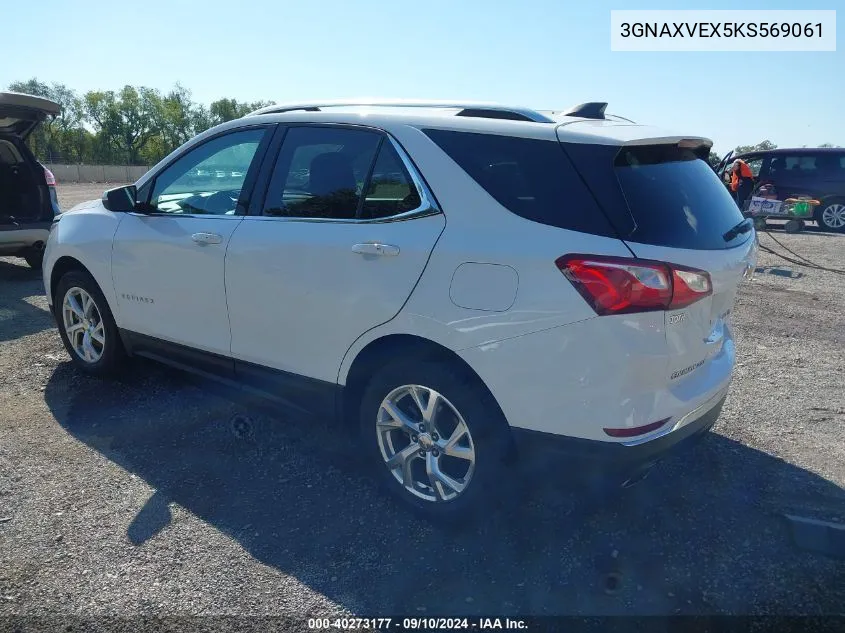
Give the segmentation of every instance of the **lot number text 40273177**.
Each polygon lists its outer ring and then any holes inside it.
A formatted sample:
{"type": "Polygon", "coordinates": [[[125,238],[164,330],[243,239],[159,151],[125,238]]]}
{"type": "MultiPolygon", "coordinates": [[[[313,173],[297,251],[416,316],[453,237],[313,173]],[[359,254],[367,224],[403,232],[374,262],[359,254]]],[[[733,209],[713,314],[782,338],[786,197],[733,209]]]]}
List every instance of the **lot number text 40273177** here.
{"type": "Polygon", "coordinates": [[[524,620],[505,618],[448,618],[426,617],[392,618],[352,618],[309,618],[307,623],[309,629],[324,630],[334,629],[349,630],[486,630],[522,630],[527,628],[527,624],[524,620]]]}

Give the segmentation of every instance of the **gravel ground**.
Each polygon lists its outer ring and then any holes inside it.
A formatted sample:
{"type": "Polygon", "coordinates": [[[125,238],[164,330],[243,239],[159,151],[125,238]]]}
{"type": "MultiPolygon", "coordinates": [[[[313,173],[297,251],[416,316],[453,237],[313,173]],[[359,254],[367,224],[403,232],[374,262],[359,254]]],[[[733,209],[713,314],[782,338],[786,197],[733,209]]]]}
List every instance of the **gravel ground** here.
{"type": "MultiPolygon", "coordinates": [[[[845,612],[845,562],[796,548],[783,512],[845,523],[845,375],[845,295],[842,276],[789,264],[762,252],[756,279],[743,285],[735,311],[739,356],[735,381],[715,432],[685,456],[664,461],[642,484],[604,498],[575,493],[558,473],[548,473],[546,485],[530,481],[521,505],[494,513],[476,529],[444,530],[418,522],[378,493],[340,435],[316,421],[286,419],[265,405],[226,397],[218,388],[149,363],[137,363],[130,377],[106,383],[75,374],[46,309],[40,277],[20,260],[0,257],[0,548],[0,615],[255,615],[408,614],[416,616],[514,614],[825,614],[845,612]],[[618,587],[608,588],[608,575],[618,578],[618,587]]],[[[825,266],[844,267],[845,237],[814,232],[791,235],[774,232],[785,245],[825,266]]],[[[103,185],[61,187],[62,208],[101,193],[103,185]]]]}

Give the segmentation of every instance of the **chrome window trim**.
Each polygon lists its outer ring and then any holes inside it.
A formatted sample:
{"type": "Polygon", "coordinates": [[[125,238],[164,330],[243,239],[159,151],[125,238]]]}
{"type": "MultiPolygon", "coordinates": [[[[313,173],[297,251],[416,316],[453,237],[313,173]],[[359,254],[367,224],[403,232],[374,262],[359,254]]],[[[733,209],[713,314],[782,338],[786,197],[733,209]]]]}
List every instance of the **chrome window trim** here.
{"type": "MultiPolygon", "coordinates": [[[[404,221],[443,213],[435,198],[408,154],[398,141],[387,131],[376,127],[366,126],[350,126],[344,124],[338,127],[350,129],[358,128],[379,133],[385,136],[397,153],[411,179],[411,183],[416,189],[421,202],[417,208],[394,215],[378,218],[315,218],[304,216],[274,216],[262,215],[251,215],[239,216],[246,220],[311,222],[320,223],[367,224],[375,224],[404,221]]],[[[314,124],[319,127],[332,127],[332,124],[314,124]]],[[[311,127],[307,123],[300,127],[311,127]]]]}
{"type": "Polygon", "coordinates": [[[403,221],[437,215],[441,215],[441,211],[437,208],[430,207],[426,208],[420,208],[400,214],[383,218],[365,219],[349,218],[351,219],[327,218],[291,217],[279,216],[238,216],[244,220],[273,221],[320,223],[359,224],[377,224],[403,221]]]}
{"type": "Polygon", "coordinates": [[[241,220],[246,216],[235,214],[188,214],[161,212],[142,213],[134,211],[130,211],[126,214],[138,217],[157,217],[180,218],[214,219],[222,219],[241,220]]]}

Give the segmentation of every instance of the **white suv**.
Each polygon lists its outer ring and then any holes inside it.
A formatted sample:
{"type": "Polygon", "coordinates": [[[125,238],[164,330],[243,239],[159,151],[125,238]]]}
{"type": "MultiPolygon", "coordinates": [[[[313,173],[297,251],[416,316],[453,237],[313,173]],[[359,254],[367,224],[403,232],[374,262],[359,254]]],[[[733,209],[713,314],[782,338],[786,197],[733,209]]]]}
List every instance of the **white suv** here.
{"type": "Polygon", "coordinates": [[[462,516],[501,493],[502,470],[514,455],[534,465],[553,461],[589,465],[629,483],[670,449],[710,429],[718,416],[732,376],[735,353],[729,318],[740,280],[753,268],[756,255],[754,232],[705,160],[712,143],[704,138],[671,135],[604,114],[604,104],[585,104],[563,114],[483,104],[347,102],[272,106],[205,132],[171,154],[137,182],[63,213],[51,228],[44,263],[44,284],[66,348],[81,371],[103,376],[116,372],[129,354],[150,357],[258,391],[291,407],[335,418],[360,430],[360,440],[385,484],[413,507],[431,516],[462,516]]]}

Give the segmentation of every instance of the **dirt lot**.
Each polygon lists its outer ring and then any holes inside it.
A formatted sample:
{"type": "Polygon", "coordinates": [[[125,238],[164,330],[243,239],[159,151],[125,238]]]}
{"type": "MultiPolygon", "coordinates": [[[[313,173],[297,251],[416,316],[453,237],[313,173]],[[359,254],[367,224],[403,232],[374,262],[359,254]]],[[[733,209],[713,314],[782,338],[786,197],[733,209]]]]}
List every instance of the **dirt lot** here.
{"type": "MultiPolygon", "coordinates": [[[[715,432],[687,455],[663,462],[644,483],[617,495],[598,498],[575,494],[555,472],[546,486],[531,484],[520,507],[495,514],[475,530],[447,531],[418,522],[379,495],[347,447],[343,435],[327,431],[320,422],[288,420],[264,406],[223,397],[217,388],[150,364],[138,363],[131,376],[117,382],[100,382],[74,373],[47,311],[39,275],[17,259],[0,259],[0,568],[0,614],[256,614],[324,615],[346,612],[370,615],[845,613],[845,562],[796,548],[783,512],[845,523],[845,290],[842,276],[789,264],[762,252],[757,278],[743,285],[735,312],[739,357],[735,382],[715,432]],[[611,572],[620,579],[617,590],[607,589],[611,572]],[[248,417],[249,425],[232,424],[235,416],[248,417]]],[[[791,249],[827,266],[845,268],[845,237],[812,232],[794,235],[774,234],[791,249]]],[[[61,188],[62,207],[101,193],[102,185],[61,188]]],[[[776,247],[767,234],[760,243],[776,247]]]]}

